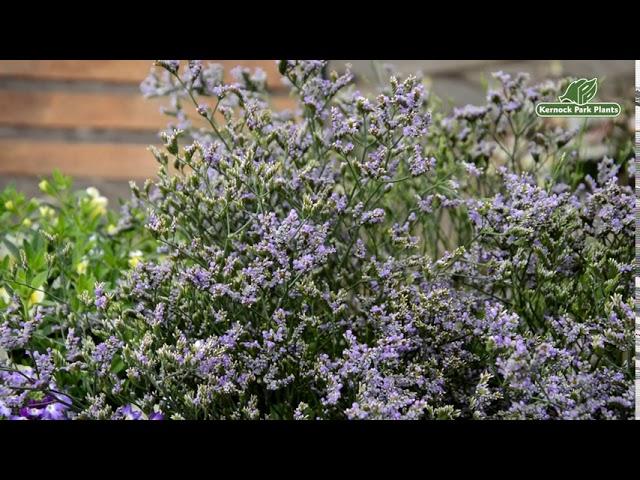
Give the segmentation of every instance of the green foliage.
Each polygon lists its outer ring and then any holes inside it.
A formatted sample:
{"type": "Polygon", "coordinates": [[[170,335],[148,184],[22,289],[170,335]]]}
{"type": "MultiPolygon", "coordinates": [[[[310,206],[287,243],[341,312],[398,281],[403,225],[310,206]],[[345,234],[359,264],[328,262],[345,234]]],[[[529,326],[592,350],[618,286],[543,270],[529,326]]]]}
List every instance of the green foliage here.
{"type": "Polygon", "coordinates": [[[85,311],[88,299],[99,282],[112,286],[130,267],[130,252],[141,251],[148,256],[154,256],[154,242],[141,226],[142,212],[129,206],[126,216],[122,216],[107,208],[108,201],[93,187],[83,190],[73,190],[71,179],[57,171],[49,178],[38,183],[43,197],[28,199],[11,186],[0,193],[0,303],[14,295],[19,298],[26,318],[30,308],[35,305],[63,307],[70,318],[77,318],[85,311]]]}

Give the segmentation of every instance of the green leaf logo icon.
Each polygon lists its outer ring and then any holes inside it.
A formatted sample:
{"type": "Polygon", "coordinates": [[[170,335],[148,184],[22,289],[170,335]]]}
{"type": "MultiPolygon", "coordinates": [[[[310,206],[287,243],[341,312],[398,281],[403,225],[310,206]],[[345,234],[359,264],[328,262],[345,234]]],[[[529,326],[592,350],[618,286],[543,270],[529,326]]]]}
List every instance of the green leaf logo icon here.
{"type": "Polygon", "coordinates": [[[559,100],[564,103],[571,103],[579,105],[584,105],[587,103],[596,95],[598,86],[596,78],[589,80],[583,78],[572,82],[567,88],[564,94],[559,97],[559,100]]]}

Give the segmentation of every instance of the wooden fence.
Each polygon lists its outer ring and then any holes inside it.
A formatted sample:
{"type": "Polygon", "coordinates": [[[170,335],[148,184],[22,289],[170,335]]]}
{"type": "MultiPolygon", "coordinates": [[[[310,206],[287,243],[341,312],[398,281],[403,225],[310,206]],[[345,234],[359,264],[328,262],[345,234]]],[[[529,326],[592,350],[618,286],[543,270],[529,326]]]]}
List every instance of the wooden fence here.
{"type": "MultiPolygon", "coordinates": [[[[138,87],[150,71],[151,60],[94,60],[80,61],[52,60],[0,61],[0,188],[9,181],[48,175],[55,167],[74,177],[105,181],[120,181],[154,176],[157,165],[145,146],[159,143],[157,132],[167,125],[169,118],[159,112],[168,99],[144,99],[138,87]]],[[[545,61],[445,60],[413,61],[391,61],[406,73],[420,69],[434,81],[430,89],[443,98],[455,100],[455,104],[482,103],[485,96],[482,78],[488,78],[491,71],[502,69],[509,72],[528,71],[537,79],[570,75],[606,78],[606,86],[633,85],[633,61],[573,61],[553,62],[545,61]]],[[[291,101],[282,85],[275,60],[220,60],[227,72],[236,65],[262,68],[267,75],[269,89],[273,92],[273,106],[277,109],[291,106],[291,101]]],[[[330,68],[340,69],[349,62],[366,90],[367,80],[373,78],[372,62],[363,60],[330,62],[330,68]]],[[[617,102],[622,97],[618,94],[611,98],[617,102]]]]}
{"type": "MultiPolygon", "coordinates": [[[[112,60],[84,61],[0,61],[0,128],[6,133],[0,137],[0,175],[45,175],[58,168],[67,174],[79,177],[98,177],[106,179],[127,179],[153,176],[157,168],[155,161],[144,145],[158,142],[157,132],[167,125],[169,118],[160,112],[160,108],[168,99],[144,99],[139,90],[139,85],[149,72],[153,61],[112,60]],[[10,132],[21,132],[17,136],[10,132]]],[[[214,62],[223,64],[227,73],[234,66],[260,67],[266,72],[269,89],[274,93],[274,108],[283,108],[291,104],[283,88],[275,61],[265,60],[225,60],[214,62]]]]}

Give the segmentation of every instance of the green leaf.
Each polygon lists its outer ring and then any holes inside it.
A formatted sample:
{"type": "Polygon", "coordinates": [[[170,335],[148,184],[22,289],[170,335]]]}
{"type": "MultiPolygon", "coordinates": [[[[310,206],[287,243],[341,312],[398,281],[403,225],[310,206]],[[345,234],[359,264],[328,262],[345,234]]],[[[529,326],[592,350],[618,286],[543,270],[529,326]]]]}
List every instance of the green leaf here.
{"type": "Polygon", "coordinates": [[[19,269],[16,271],[15,278],[16,280],[21,283],[26,283],[27,281],[26,277],[26,273],[23,269],[19,269]]]}
{"type": "Polygon", "coordinates": [[[48,272],[47,271],[43,271],[34,276],[32,280],[31,281],[31,285],[35,288],[39,288],[43,286],[46,281],[48,276],[48,272]]]}
{"type": "Polygon", "coordinates": [[[39,253],[44,247],[44,241],[41,235],[37,233],[34,237],[32,244],[34,254],[35,253],[39,253]]]}
{"type": "Polygon", "coordinates": [[[31,244],[28,239],[24,238],[26,239],[23,242],[22,249],[27,260],[27,261],[31,258],[33,254],[33,250],[31,246],[31,244]]]}
{"type": "Polygon", "coordinates": [[[71,187],[72,181],[70,177],[64,175],[57,169],[55,169],[52,174],[52,178],[54,182],[57,189],[60,190],[65,190],[71,187]]]}
{"type": "Polygon", "coordinates": [[[19,258],[19,251],[17,247],[9,240],[7,238],[3,238],[2,241],[13,257],[17,259],[19,258]]]}
{"type": "Polygon", "coordinates": [[[123,370],[124,370],[125,364],[123,360],[118,356],[119,357],[115,357],[112,363],[111,370],[115,375],[123,370]]]}

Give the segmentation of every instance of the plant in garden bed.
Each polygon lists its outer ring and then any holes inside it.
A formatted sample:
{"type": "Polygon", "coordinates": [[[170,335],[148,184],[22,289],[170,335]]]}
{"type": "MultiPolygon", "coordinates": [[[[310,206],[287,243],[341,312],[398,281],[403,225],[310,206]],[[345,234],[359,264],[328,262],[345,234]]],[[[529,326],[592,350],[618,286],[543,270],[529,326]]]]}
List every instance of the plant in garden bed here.
{"type": "MultiPolygon", "coordinates": [[[[169,95],[176,124],[163,133],[165,151],[152,149],[159,165],[158,181],[133,188],[134,199],[124,220],[132,225],[107,235],[99,250],[113,249],[113,268],[86,281],[53,286],[57,277],[46,275],[52,310],[29,309],[29,298],[19,295],[5,302],[2,345],[8,353],[0,393],[5,416],[16,416],[33,401],[48,401],[22,391],[64,395],[52,409],[69,418],[310,419],[337,418],[631,418],[633,406],[631,283],[632,233],[631,192],[617,180],[617,170],[629,160],[627,153],[601,163],[598,179],[575,179],[567,165],[580,160],[569,135],[532,121],[533,101],[557,92],[557,85],[528,86],[524,76],[497,75],[502,91],[490,92],[488,106],[457,109],[449,117],[433,111],[437,104],[417,77],[393,78],[374,97],[365,97],[355,90],[350,73],[324,75],[325,61],[280,61],[279,68],[300,108],[293,112],[270,111],[263,74],[238,68],[234,84],[224,84],[220,66],[163,61],[142,86],[146,95],[169,95]],[[60,338],[40,326],[45,323],[64,333],[60,338]],[[129,258],[133,249],[145,251],[143,258],[129,258]],[[64,302],[73,297],[76,304],[64,311],[64,302]],[[189,118],[187,104],[201,117],[189,118]],[[136,227],[144,214],[144,228],[136,227]]],[[[63,251],[53,247],[47,265],[62,263],[63,251]]],[[[24,284],[32,281],[33,268],[26,266],[24,284]]],[[[8,271],[7,282],[21,278],[15,269],[8,271]]],[[[16,262],[20,254],[12,253],[3,262],[16,262]]]]}
{"type": "Polygon", "coordinates": [[[133,203],[126,205],[121,215],[107,210],[108,201],[95,187],[73,192],[70,178],[55,172],[51,179],[43,179],[39,185],[44,197],[28,201],[11,187],[0,194],[0,221],[3,227],[0,236],[0,303],[2,323],[0,327],[0,354],[4,363],[0,366],[1,390],[12,384],[18,397],[0,401],[5,409],[25,404],[16,415],[31,418],[41,414],[44,418],[62,416],[72,403],[70,397],[58,391],[56,385],[78,385],[82,396],[91,381],[73,361],[80,342],[90,342],[99,337],[93,329],[94,291],[101,284],[114,286],[124,271],[131,268],[138,254],[152,253],[153,240],[135,227],[142,218],[133,203]],[[63,358],[71,363],[58,369],[63,358]]]}

